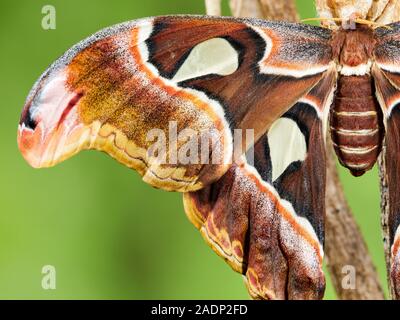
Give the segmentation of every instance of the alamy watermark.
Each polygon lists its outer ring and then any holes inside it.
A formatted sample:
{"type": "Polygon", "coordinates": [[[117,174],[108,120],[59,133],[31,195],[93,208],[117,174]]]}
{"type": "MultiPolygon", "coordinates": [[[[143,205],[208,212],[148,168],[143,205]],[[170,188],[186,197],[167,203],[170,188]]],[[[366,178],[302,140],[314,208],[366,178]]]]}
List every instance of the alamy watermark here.
{"type": "Polygon", "coordinates": [[[54,266],[52,265],[44,265],[42,268],[41,272],[43,276],[42,277],[41,285],[44,290],[55,290],[56,288],[56,270],[54,266]]]}
{"type": "Polygon", "coordinates": [[[343,289],[348,290],[355,290],[356,288],[356,269],[354,266],[350,265],[344,265],[342,269],[342,274],[345,276],[343,276],[341,284],[343,289]]]}
{"type": "Polygon", "coordinates": [[[178,132],[178,125],[176,121],[170,121],[167,134],[164,129],[154,128],[148,131],[146,137],[147,142],[152,143],[147,150],[147,157],[159,164],[167,164],[174,165],[179,164],[184,165],[207,164],[231,164],[225,161],[239,162],[245,152],[248,163],[253,164],[254,157],[252,147],[254,144],[254,129],[233,129],[233,141],[223,141],[220,131],[216,129],[204,130],[200,131],[189,128],[184,128],[178,132]],[[232,157],[225,156],[228,151],[228,147],[232,149],[232,157]]]}
{"type": "Polygon", "coordinates": [[[44,16],[43,16],[41,21],[41,25],[44,30],[52,30],[56,29],[56,10],[54,6],[52,5],[45,5],[44,7],[43,5],[41,12],[44,16]]]}

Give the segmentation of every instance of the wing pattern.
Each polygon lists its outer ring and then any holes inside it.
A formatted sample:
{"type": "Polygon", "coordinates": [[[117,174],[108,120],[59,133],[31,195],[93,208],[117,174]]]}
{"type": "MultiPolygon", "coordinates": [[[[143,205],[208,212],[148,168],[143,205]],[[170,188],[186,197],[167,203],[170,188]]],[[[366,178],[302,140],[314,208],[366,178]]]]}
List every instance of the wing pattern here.
{"type": "Polygon", "coordinates": [[[328,110],[333,96],[336,72],[332,71],[307,95],[275,122],[270,129],[254,146],[254,165],[250,165],[245,158],[241,164],[233,165],[223,177],[213,184],[199,191],[184,194],[185,211],[192,222],[200,231],[207,243],[236,271],[244,274],[249,292],[253,298],[264,299],[314,299],[322,297],[325,283],[322,268],[325,204],[325,150],[324,133],[328,110]],[[284,168],[274,168],[286,163],[284,168]]]}
{"type": "Polygon", "coordinates": [[[70,49],[41,76],[29,94],[21,118],[18,134],[19,147],[29,163],[36,167],[51,166],[85,149],[97,149],[107,153],[125,165],[138,171],[147,183],[164,190],[189,192],[184,194],[186,213],[213,249],[237,271],[246,275],[249,292],[255,298],[281,299],[321,298],[325,283],[322,268],[324,229],[325,158],[324,147],[327,114],[333,93],[336,74],[330,45],[331,31],[313,26],[256,20],[192,16],[166,16],[139,20],[111,27],[97,33],[70,49]],[[239,141],[244,148],[239,161],[234,161],[235,148],[234,129],[254,130],[254,159],[248,144],[239,141]],[[206,148],[201,136],[205,132],[212,137],[212,148],[206,148]],[[187,157],[188,152],[202,155],[200,162],[198,158],[187,157]]]}
{"type": "Polygon", "coordinates": [[[318,82],[329,65],[330,47],[326,44],[330,32],[315,27],[237,19],[183,16],[144,19],[109,28],[94,35],[71,49],[45,72],[29,94],[20,124],[20,148],[29,162],[38,167],[53,165],[84,149],[98,149],[106,152],[124,164],[139,171],[145,181],[157,187],[169,190],[185,191],[196,190],[219,178],[228,169],[232,159],[232,129],[254,129],[256,141],[273,122],[318,82]],[[177,157],[175,152],[185,145],[186,139],[175,139],[175,145],[165,138],[165,150],[148,155],[155,139],[149,139],[148,133],[152,129],[157,129],[168,139],[172,133],[171,125],[173,121],[179,134],[185,128],[197,133],[210,131],[216,144],[214,149],[216,161],[210,164],[192,163],[186,164],[177,157]],[[303,54],[294,61],[288,53],[291,49],[302,46],[312,46],[314,54],[303,54]],[[214,41],[213,46],[223,50],[203,62],[200,68],[196,63],[207,55],[210,41],[214,41]],[[283,69],[296,76],[280,76],[278,71],[283,69]],[[263,74],[260,67],[274,70],[275,74],[263,74]],[[226,65],[221,67],[221,56],[226,59],[226,65]],[[283,90],[291,93],[282,97],[283,90]],[[285,41],[283,36],[290,37],[290,41],[285,41]]]}

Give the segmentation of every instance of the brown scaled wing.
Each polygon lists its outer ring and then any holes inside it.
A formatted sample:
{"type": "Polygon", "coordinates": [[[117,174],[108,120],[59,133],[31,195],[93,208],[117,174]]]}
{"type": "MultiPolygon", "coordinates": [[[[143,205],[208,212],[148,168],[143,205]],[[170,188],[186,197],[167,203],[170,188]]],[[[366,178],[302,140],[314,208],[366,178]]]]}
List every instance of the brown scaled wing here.
{"type": "Polygon", "coordinates": [[[384,172],[386,177],[388,189],[388,209],[389,215],[388,219],[389,235],[389,251],[390,263],[389,270],[395,296],[396,299],[400,299],[400,190],[400,83],[400,23],[389,24],[388,28],[379,28],[375,31],[377,42],[374,53],[376,62],[373,68],[372,74],[375,80],[377,98],[381,105],[384,117],[385,130],[384,159],[384,172]]]}
{"type": "MultiPolygon", "coordinates": [[[[293,161],[278,178],[273,178],[272,157],[270,146],[272,142],[267,132],[257,143],[254,148],[254,166],[250,165],[244,158],[243,163],[233,165],[227,173],[218,181],[202,190],[184,194],[185,210],[190,220],[197,227],[208,244],[236,271],[245,275],[247,287],[252,297],[258,299],[321,299],[324,293],[325,281],[322,270],[325,206],[325,159],[324,120],[315,106],[321,111],[330,106],[329,98],[333,93],[336,76],[334,71],[327,74],[321,82],[304,98],[284,114],[282,118],[291,119],[296,122],[305,138],[307,147],[306,156],[303,161],[293,161]]],[[[291,150],[282,145],[283,152],[291,153],[291,150]]]]}

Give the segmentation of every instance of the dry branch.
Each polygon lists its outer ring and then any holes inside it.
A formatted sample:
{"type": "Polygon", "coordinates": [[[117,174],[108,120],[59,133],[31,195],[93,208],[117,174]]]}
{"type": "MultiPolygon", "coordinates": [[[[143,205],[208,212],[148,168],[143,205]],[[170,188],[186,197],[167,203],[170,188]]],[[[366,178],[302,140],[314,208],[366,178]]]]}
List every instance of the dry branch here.
{"type": "Polygon", "coordinates": [[[290,1],[284,0],[280,1],[268,0],[230,0],[230,5],[233,16],[249,17],[266,19],[273,20],[281,20],[294,22],[299,20],[299,16],[298,16],[294,1],[290,1]]]}
{"type": "MultiPolygon", "coordinates": [[[[327,183],[326,206],[326,243],[325,250],[327,258],[327,264],[338,298],[343,299],[384,299],[384,294],[379,282],[377,273],[369,254],[364,240],[345,198],[343,190],[339,180],[333,151],[330,140],[327,145],[327,183]],[[355,289],[344,289],[342,285],[343,273],[343,268],[350,265],[356,270],[356,284],[355,289]]],[[[284,0],[280,1],[272,0],[230,0],[230,4],[231,10],[234,16],[263,18],[273,20],[298,21],[299,17],[293,0],[284,0]]],[[[220,0],[207,0],[206,3],[210,14],[217,12],[215,5],[220,5],[220,0]]]]}
{"type": "Polygon", "coordinates": [[[205,0],[206,11],[208,15],[214,15],[218,16],[221,15],[221,0],[205,0]]]}
{"type": "Polygon", "coordinates": [[[381,222],[383,237],[386,264],[387,272],[387,278],[389,286],[389,290],[392,298],[396,297],[395,296],[394,288],[392,280],[390,276],[391,256],[390,244],[389,235],[389,200],[388,185],[388,181],[385,169],[385,157],[386,147],[384,144],[381,154],[378,159],[378,164],[380,181],[381,201],[381,222]]]}
{"type": "Polygon", "coordinates": [[[327,265],[330,273],[331,279],[338,297],[343,300],[383,300],[384,296],[375,267],[369,254],[366,244],[354,218],[345,197],[344,192],[339,179],[335,160],[336,160],[330,139],[327,144],[327,171],[326,206],[326,228],[325,251],[327,265]],[[354,267],[356,278],[355,277],[355,290],[343,288],[342,281],[344,276],[343,272],[348,271],[346,266],[354,267]]]}

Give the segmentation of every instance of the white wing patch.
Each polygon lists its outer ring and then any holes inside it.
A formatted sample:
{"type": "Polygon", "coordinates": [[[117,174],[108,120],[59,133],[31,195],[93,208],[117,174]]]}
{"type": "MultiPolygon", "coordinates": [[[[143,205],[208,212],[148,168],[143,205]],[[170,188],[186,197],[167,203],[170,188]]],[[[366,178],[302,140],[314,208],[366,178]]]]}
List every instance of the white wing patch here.
{"type": "Polygon", "coordinates": [[[354,67],[346,65],[340,66],[339,69],[340,74],[346,76],[353,76],[351,75],[358,76],[362,76],[366,74],[369,74],[371,69],[372,63],[370,60],[367,63],[358,65],[354,67]]]}
{"type": "Polygon", "coordinates": [[[220,38],[214,38],[203,42],[194,47],[171,81],[178,82],[210,74],[216,74],[224,76],[229,75],[236,71],[239,65],[239,57],[238,53],[227,40],[220,38]]]}
{"type": "Polygon", "coordinates": [[[268,133],[268,141],[270,149],[270,155],[272,166],[272,181],[275,181],[286,169],[293,161],[304,161],[307,152],[307,148],[305,138],[303,134],[300,130],[296,122],[288,118],[280,118],[273,123],[268,133]]]}
{"type": "Polygon", "coordinates": [[[53,129],[57,124],[63,112],[71,100],[76,94],[70,91],[66,88],[67,74],[65,70],[60,70],[59,74],[53,75],[48,79],[39,96],[39,100],[32,104],[32,106],[30,110],[32,119],[33,119],[37,122],[45,122],[47,128],[53,129]]]}

